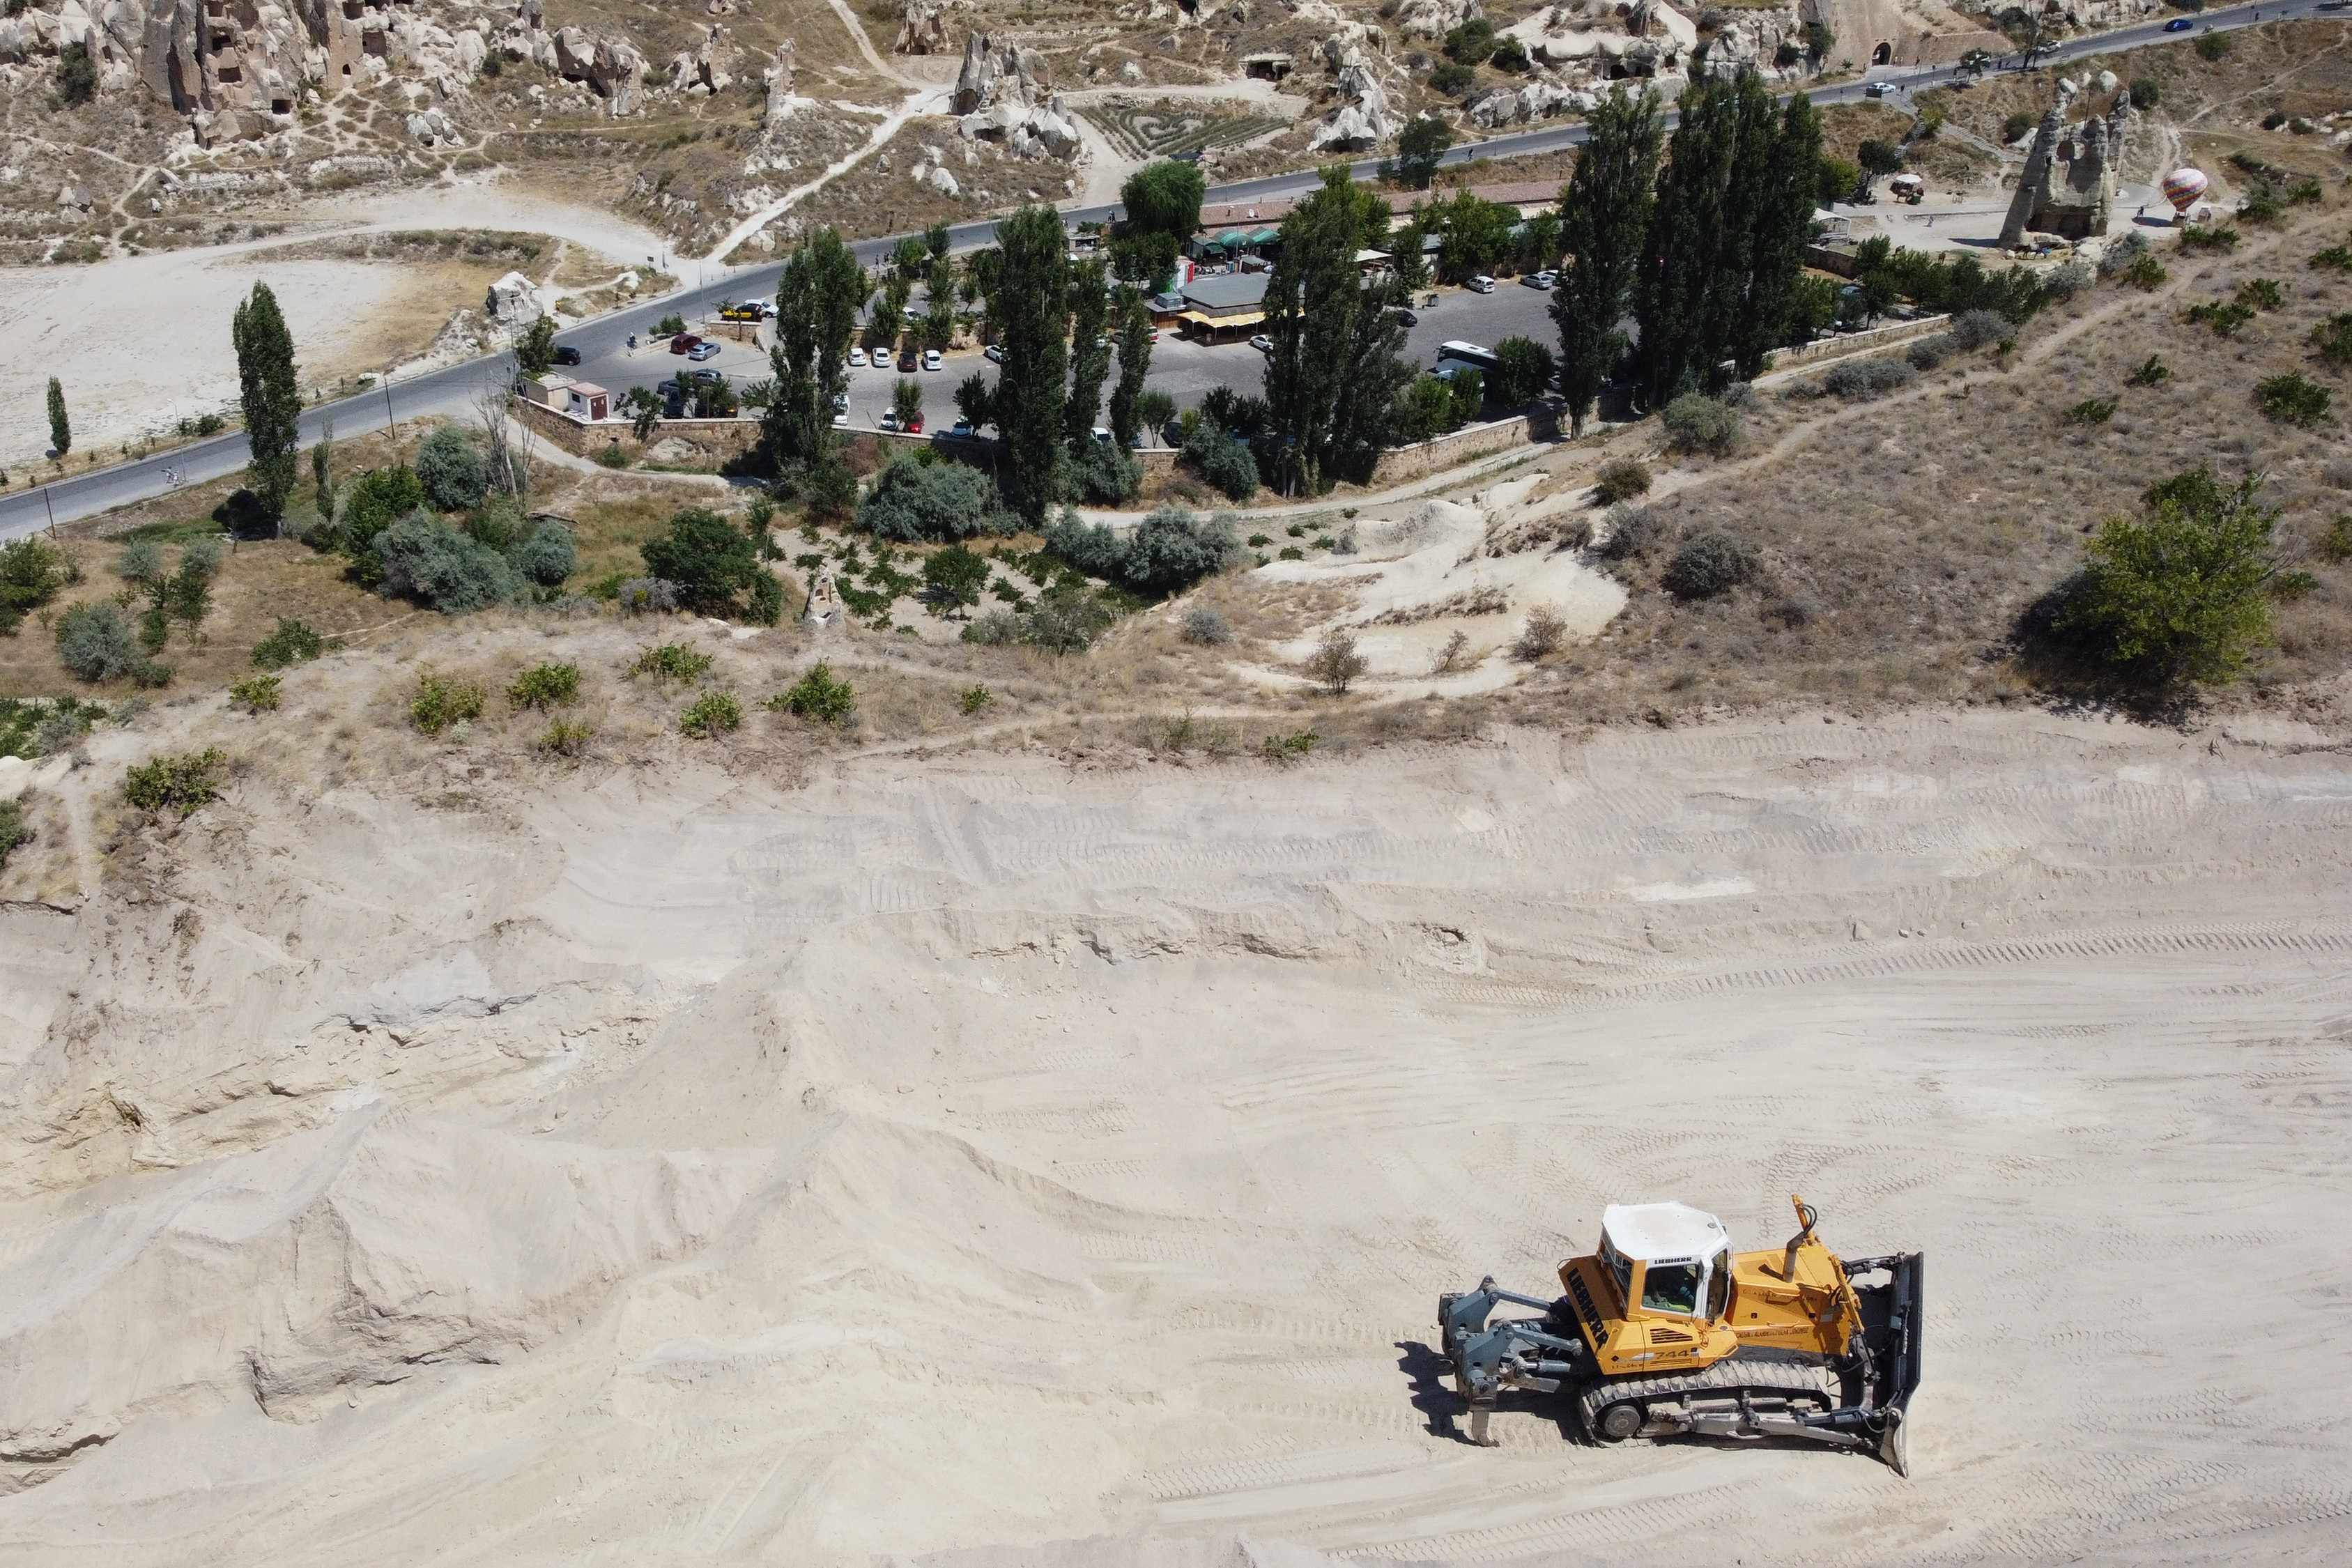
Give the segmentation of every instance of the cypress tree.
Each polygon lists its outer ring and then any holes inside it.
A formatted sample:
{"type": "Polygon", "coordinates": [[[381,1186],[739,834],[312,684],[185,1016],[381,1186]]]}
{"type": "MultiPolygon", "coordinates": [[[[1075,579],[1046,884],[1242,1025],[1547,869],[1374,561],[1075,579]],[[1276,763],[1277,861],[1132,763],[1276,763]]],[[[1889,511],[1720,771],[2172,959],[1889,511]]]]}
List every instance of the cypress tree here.
{"type": "Polygon", "coordinates": [[[1593,115],[1590,136],[1560,199],[1563,248],[1570,259],[1560,273],[1552,310],[1561,342],[1561,384],[1573,429],[1580,433],[1595,398],[1624,352],[1625,339],[1619,327],[1634,290],[1649,231],[1662,136],[1656,94],[1646,87],[1634,98],[1615,88],[1593,115]]]}
{"type": "Polygon", "coordinates": [[[248,299],[237,306],[233,318],[233,340],[238,364],[241,403],[248,445],[250,486],[265,514],[279,516],[298,475],[300,399],[290,336],[273,294],[266,284],[257,282],[248,299]]]}
{"type": "Polygon", "coordinates": [[[53,376],[48,379],[47,386],[47,406],[52,448],[59,459],[70,452],[71,432],[67,405],[59,379],[53,376]]]}
{"type": "Polygon", "coordinates": [[[996,421],[1006,443],[1013,506],[1032,523],[1040,522],[1055,495],[1067,374],[1066,309],[1068,295],[1067,240],[1059,214],[1049,206],[1024,207],[998,224],[999,258],[989,270],[989,314],[1004,349],[995,403],[996,421]]]}
{"type": "Polygon", "coordinates": [[[1708,371],[1707,351],[1711,327],[1709,290],[1718,286],[1718,237],[1724,219],[1724,198],[1736,147],[1734,101],[1727,83],[1692,82],[1679,100],[1680,120],[1670,140],[1650,226],[1647,264],[1636,292],[1636,313],[1641,333],[1642,390],[1646,405],[1655,408],[1702,382],[1708,371]]]}

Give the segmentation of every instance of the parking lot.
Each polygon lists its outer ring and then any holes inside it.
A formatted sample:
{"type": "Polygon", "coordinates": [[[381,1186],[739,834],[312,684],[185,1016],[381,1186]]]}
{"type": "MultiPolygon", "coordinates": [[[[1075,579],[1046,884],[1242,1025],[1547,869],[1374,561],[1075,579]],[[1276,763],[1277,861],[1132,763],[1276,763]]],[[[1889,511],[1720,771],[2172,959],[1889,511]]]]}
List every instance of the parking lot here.
{"type": "MultiPolygon", "coordinates": [[[[1440,288],[1436,306],[1413,305],[1417,324],[1407,330],[1407,358],[1424,369],[1433,364],[1440,342],[1464,339],[1491,347],[1508,336],[1522,335],[1554,347],[1558,337],[1549,314],[1550,296],[1513,279],[1499,280],[1493,294],[1482,296],[1459,288],[1440,288]]],[[[1250,395],[1262,392],[1264,357],[1244,341],[1211,346],[1163,331],[1153,353],[1149,385],[1171,395],[1180,410],[1195,406],[1209,391],[1222,384],[1250,395]]],[[[617,396],[635,385],[652,386],[694,367],[720,371],[737,386],[769,374],[766,351],[720,337],[719,356],[693,367],[659,340],[595,356],[568,374],[604,385],[617,396]]],[[[994,383],[995,366],[975,347],[946,353],[941,370],[911,374],[923,392],[927,429],[943,429],[955,419],[954,388],[976,369],[994,383]]],[[[850,429],[877,430],[900,373],[892,367],[849,370],[850,429]]]]}

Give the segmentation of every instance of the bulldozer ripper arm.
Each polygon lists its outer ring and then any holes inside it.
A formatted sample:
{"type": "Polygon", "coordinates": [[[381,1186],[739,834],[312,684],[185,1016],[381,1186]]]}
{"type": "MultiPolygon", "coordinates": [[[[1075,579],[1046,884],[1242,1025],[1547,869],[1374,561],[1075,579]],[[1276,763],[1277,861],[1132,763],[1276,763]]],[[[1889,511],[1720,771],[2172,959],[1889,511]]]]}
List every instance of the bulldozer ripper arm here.
{"type": "Polygon", "coordinates": [[[1444,1353],[1453,1369],[1457,1393],[1475,1405],[1488,1405],[1504,1387],[1551,1393],[1575,1370],[1573,1363],[1583,1348],[1580,1342],[1548,1333],[1528,1320],[1507,1320],[1488,1324],[1495,1306],[1508,1303],[1549,1311],[1552,1303],[1498,1289],[1488,1276],[1475,1291],[1440,1296],[1438,1321],[1444,1353]]]}

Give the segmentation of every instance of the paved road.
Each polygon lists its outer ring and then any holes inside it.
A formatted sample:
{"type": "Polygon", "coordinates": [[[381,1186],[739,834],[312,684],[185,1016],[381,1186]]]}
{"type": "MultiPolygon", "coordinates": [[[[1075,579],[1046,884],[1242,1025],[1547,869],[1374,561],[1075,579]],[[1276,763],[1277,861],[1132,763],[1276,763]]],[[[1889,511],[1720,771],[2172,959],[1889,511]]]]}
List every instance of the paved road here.
{"type": "MultiPolygon", "coordinates": [[[[14,537],[232,474],[247,458],[242,434],[230,434],[139,460],[92,470],[0,499],[0,538],[14,537]]],[[[331,417],[339,436],[382,430],[391,419],[461,413],[510,374],[511,358],[500,354],[437,371],[304,413],[302,441],[316,440],[321,420],[331,417]]],[[[772,295],[782,264],[771,261],[757,266],[713,269],[697,286],[588,321],[562,334],[560,341],[583,351],[581,374],[593,380],[616,375],[613,366],[630,367],[625,342],[632,332],[646,338],[654,322],[673,311],[691,319],[715,309],[719,300],[772,295]]],[[[2194,18],[2191,33],[2168,34],[2166,18],[2057,43],[2038,52],[2031,64],[2045,68],[2194,35],[2269,22],[2327,16],[2352,16],[2352,11],[2324,9],[2332,0],[2290,0],[2210,12],[2194,18]]],[[[1549,152],[1580,143],[1588,133],[1581,123],[1517,133],[1457,146],[1444,156],[1446,164],[1549,152]]],[[[1952,67],[1906,68],[1880,67],[1863,80],[1811,90],[1812,100],[1822,105],[1862,101],[1874,80],[1901,94],[1948,84],[1966,74],[1952,67]]],[[[1279,174],[1213,188],[1209,200],[1223,203],[1303,194],[1319,183],[1312,172],[1279,174]]],[[[993,218],[951,227],[953,247],[966,249],[993,243],[993,218]]],[[[855,241],[852,249],[868,265],[885,258],[900,236],[855,241]]],[[[1064,210],[1071,223],[1108,218],[1113,208],[1103,205],[1064,210]]],[[[1380,161],[1367,159],[1351,165],[1358,180],[1375,178],[1380,161]]],[[[939,410],[945,413],[954,378],[944,378],[939,410]]],[[[742,356],[732,353],[719,363],[734,372],[742,356]]],[[[617,379],[616,389],[659,374],[617,379]]],[[[1999,63],[2018,69],[2024,62],[2013,55],[1999,63]]]]}

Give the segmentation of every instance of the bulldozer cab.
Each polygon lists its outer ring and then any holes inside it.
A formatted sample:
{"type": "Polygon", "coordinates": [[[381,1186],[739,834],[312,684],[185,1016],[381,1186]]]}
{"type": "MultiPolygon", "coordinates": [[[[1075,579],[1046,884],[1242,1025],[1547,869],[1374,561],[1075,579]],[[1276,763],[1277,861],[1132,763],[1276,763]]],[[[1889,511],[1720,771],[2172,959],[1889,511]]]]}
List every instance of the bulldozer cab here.
{"type": "Polygon", "coordinates": [[[1719,1321],[1727,1310],[1732,1280],[1730,1251],[1725,1229],[1714,1216],[1679,1203],[1609,1205],[1604,1211],[1598,1257],[1616,1285],[1622,1315],[1626,1318],[1657,1314],[1719,1321]]]}

